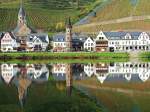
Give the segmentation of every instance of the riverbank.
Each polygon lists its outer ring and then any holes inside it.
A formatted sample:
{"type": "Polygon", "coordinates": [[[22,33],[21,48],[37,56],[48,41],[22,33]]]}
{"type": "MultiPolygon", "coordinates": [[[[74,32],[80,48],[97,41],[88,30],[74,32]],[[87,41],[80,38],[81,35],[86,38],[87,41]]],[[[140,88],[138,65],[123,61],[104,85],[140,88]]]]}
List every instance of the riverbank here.
{"type": "Polygon", "coordinates": [[[115,53],[109,52],[95,53],[79,52],[74,52],[60,53],[44,52],[32,52],[26,53],[28,52],[22,53],[22,52],[20,53],[0,53],[0,60],[16,59],[31,60],[37,60],[41,59],[39,60],[52,59],[114,59],[125,58],[129,58],[129,54],[127,53],[115,53]]]}

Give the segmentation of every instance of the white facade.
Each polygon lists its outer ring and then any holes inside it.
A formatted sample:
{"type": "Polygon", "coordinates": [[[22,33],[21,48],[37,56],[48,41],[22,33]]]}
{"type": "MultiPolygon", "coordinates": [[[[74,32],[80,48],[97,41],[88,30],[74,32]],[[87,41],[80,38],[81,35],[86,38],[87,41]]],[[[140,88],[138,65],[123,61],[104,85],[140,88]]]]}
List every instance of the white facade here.
{"type": "Polygon", "coordinates": [[[53,47],[56,48],[60,47],[65,48],[66,48],[66,42],[53,42],[53,47]]]}
{"type": "MultiPolygon", "coordinates": [[[[144,32],[143,32],[136,38],[133,37],[129,34],[131,33],[127,33],[122,39],[109,39],[108,42],[108,46],[109,48],[113,48],[114,52],[125,52],[140,51],[150,51],[150,38],[148,34],[144,32]]],[[[112,37],[115,38],[119,38],[117,37],[112,37]]]]}
{"type": "Polygon", "coordinates": [[[3,36],[2,38],[1,36],[1,51],[4,52],[12,52],[17,50],[15,50],[13,49],[19,47],[19,43],[17,43],[15,38],[11,36],[14,36],[9,34],[12,32],[6,32],[3,36]]]}
{"type": "Polygon", "coordinates": [[[105,34],[104,34],[101,30],[94,41],[100,41],[107,40],[108,42],[108,40],[105,34]]]}
{"type": "Polygon", "coordinates": [[[36,48],[37,50],[39,46],[39,50],[41,47],[41,51],[46,51],[46,47],[47,48],[49,44],[49,40],[48,35],[44,35],[44,37],[42,34],[43,38],[39,38],[39,34],[38,36],[34,35],[29,35],[28,39],[26,43],[28,48],[32,48],[31,49],[27,49],[27,51],[34,51],[35,50],[35,46],[36,48]],[[38,47],[36,47],[36,46],[37,46],[38,47]]]}
{"type": "Polygon", "coordinates": [[[88,38],[87,39],[84,43],[84,49],[88,51],[95,51],[95,43],[90,37],[88,38]]]}

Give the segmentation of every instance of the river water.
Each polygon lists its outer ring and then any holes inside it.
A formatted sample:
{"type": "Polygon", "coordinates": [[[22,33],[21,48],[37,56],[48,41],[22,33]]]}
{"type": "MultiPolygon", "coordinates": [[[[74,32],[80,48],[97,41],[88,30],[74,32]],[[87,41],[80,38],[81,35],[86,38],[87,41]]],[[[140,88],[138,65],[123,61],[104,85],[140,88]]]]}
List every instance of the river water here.
{"type": "Polygon", "coordinates": [[[149,109],[150,101],[150,62],[118,62],[106,63],[100,62],[98,63],[53,63],[45,64],[17,63],[1,63],[0,66],[0,112],[150,112],[150,107],[149,109]]]}

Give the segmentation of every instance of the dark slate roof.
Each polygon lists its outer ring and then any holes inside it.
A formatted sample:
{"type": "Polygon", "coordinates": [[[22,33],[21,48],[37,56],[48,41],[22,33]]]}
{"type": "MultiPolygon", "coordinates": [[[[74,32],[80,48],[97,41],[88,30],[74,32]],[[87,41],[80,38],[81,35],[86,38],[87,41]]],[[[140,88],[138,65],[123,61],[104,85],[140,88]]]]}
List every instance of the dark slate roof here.
{"type": "Polygon", "coordinates": [[[38,37],[42,42],[48,43],[47,38],[48,35],[46,34],[31,34],[27,36],[27,40],[28,42],[32,42],[36,40],[38,37]],[[36,36],[37,38],[33,38],[36,36]],[[31,37],[32,37],[32,38],[31,39],[31,37]],[[34,39],[34,40],[33,41],[33,39],[34,39]]]}
{"type": "Polygon", "coordinates": [[[53,41],[56,42],[65,42],[65,34],[64,33],[60,33],[53,36],[53,41]]]}
{"type": "Polygon", "coordinates": [[[14,32],[4,32],[0,34],[0,38],[4,38],[2,37],[6,34],[4,33],[9,33],[9,35],[10,35],[12,39],[16,40],[18,42],[19,41],[13,33],[14,32]]]}
{"type": "Polygon", "coordinates": [[[18,16],[21,16],[25,17],[26,15],[25,11],[22,5],[22,3],[19,10],[18,16]]]}
{"type": "Polygon", "coordinates": [[[0,33],[0,40],[4,35],[4,33],[0,33]]]}
{"type": "Polygon", "coordinates": [[[127,36],[125,35],[129,33],[131,35],[132,39],[138,39],[139,35],[143,32],[104,32],[104,33],[108,39],[113,40],[117,40],[124,39],[124,37],[127,36]]]}
{"type": "MultiPolygon", "coordinates": [[[[72,36],[72,40],[76,41],[80,40],[81,41],[85,41],[88,36],[84,34],[77,33],[73,33],[72,36]]],[[[66,34],[64,33],[59,33],[53,36],[53,41],[56,42],[65,42],[65,38],[66,34]]]]}
{"type": "Polygon", "coordinates": [[[11,32],[9,32],[10,36],[14,39],[16,39],[15,35],[11,32]]]}

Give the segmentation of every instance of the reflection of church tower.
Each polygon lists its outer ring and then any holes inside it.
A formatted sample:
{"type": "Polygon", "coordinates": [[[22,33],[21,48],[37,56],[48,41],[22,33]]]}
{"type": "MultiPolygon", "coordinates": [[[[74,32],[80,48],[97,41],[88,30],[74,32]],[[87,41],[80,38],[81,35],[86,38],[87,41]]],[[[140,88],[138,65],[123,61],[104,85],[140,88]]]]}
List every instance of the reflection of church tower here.
{"type": "Polygon", "coordinates": [[[70,97],[71,96],[72,88],[72,69],[70,64],[66,64],[66,85],[67,93],[70,97]]]}
{"type": "Polygon", "coordinates": [[[65,37],[66,44],[66,48],[67,52],[70,52],[72,48],[72,26],[70,18],[68,18],[68,20],[66,22],[66,39],[65,37]]]}
{"type": "Polygon", "coordinates": [[[22,74],[19,75],[18,82],[18,90],[19,100],[22,107],[24,106],[22,105],[24,105],[27,94],[27,90],[31,83],[31,79],[30,81],[27,77],[26,70],[25,68],[21,68],[21,72],[20,73],[22,74]]]}

